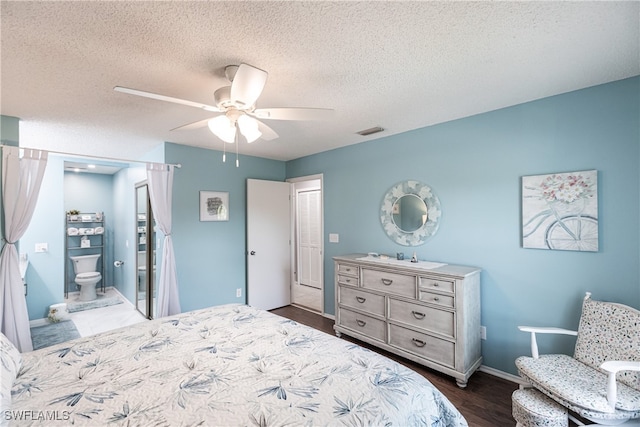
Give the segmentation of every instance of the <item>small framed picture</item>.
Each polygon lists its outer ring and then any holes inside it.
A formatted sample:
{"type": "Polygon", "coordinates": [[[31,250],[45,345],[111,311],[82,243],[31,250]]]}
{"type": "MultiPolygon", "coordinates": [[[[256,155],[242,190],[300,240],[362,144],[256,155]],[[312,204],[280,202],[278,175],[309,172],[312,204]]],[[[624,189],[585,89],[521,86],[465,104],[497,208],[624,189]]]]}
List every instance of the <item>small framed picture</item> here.
{"type": "Polygon", "coordinates": [[[200,191],[200,221],[228,221],[229,217],[229,192],[205,191],[200,191]]]}

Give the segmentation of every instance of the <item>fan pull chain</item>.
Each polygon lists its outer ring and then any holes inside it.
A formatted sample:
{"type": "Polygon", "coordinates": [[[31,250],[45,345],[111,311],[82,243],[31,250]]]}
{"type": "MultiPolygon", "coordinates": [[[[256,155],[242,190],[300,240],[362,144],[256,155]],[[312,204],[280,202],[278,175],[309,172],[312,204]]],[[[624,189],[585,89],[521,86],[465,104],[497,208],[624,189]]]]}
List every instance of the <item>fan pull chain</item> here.
{"type": "Polygon", "coordinates": [[[238,169],[239,165],[238,153],[239,139],[239,130],[237,120],[235,123],[235,136],[234,141],[235,139],[236,153],[236,166],[238,169]]]}
{"type": "Polygon", "coordinates": [[[226,161],[226,143],[225,141],[221,141],[223,142],[223,155],[222,160],[223,158],[223,163],[227,162],[226,161]]]}

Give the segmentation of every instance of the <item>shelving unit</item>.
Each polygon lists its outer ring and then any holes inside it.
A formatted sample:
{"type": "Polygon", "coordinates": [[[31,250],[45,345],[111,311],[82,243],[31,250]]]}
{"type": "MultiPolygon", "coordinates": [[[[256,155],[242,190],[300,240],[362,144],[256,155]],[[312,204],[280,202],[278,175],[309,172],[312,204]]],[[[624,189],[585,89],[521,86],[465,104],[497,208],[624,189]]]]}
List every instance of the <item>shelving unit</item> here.
{"type": "Polygon", "coordinates": [[[76,215],[71,215],[67,213],[65,216],[65,252],[66,256],[65,269],[65,298],[68,298],[69,289],[75,284],[74,279],[75,275],[72,262],[70,256],[82,255],[101,254],[98,264],[102,276],[101,287],[101,291],[105,292],[105,252],[106,240],[105,217],[103,212],[96,212],[94,213],[80,213],[76,215]]]}
{"type": "Polygon", "coordinates": [[[138,294],[143,295],[146,291],[145,281],[147,260],[146,254],[147,246],[147,217],[145,213],[138,213],[137,216],[137,270],[137,293],[136,298],[138,298],[138,294]]]}
{"type": "Polygon", "coordinates": [[[147,221],[146,214],[137,214],[137,237],[138,251],[145,251],[147,246],[147,226],[146,228],[147,221]]]}

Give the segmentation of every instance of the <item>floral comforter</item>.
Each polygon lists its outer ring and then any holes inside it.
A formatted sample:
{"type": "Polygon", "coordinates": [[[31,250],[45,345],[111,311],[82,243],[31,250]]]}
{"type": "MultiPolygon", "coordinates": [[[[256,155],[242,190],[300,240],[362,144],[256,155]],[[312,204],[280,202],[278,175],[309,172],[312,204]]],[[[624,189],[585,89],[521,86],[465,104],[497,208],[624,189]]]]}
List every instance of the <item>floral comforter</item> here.
{"type": "Polygon", "coordinates": [[[467,426],[466,421],[450,402],[424,377],[397,363],[364,348],[265,311],[242,305],[225,305],[164,318],[93,336],[75,340],[22,355],[22,366],[12,388],[11,425],[63,425],[222,426],[386,425],[467,426]]]}

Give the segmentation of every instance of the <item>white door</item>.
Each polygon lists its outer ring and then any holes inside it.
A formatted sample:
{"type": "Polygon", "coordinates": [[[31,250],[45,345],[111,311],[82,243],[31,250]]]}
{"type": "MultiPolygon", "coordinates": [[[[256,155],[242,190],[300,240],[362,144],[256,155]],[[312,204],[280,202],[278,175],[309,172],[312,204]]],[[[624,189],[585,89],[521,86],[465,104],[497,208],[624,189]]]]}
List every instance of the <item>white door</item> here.
{"type": "Polygon", "coordinates": [[[321,190],[312,190],[310,191],[302,191],[297,193],[297,221],[298,227],[299,281],[301,285],[309,286],[318,289],[322,289],[322,248],[321,213],[321,190]]]}
{"type": "Polygon", "coordinates": [[[248,179],[247,184],[247,257],[248,280],[247,290],[248,304],[254,307],[269,310],[290,304],[291,245],[291,228],[290,183],[282,182],[248,179]]]}

